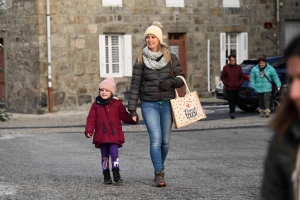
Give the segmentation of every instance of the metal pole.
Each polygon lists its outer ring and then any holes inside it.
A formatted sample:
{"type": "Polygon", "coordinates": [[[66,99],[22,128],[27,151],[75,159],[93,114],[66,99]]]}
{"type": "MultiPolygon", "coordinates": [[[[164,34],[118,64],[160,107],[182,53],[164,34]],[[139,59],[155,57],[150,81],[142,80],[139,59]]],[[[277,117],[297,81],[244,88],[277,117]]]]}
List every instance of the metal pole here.
{"type": "Polygon", "coordinates": [[[207,49],[207,75],[208,85],[207,89],[208,87],[208,92],[210,92],[210,40],[208,40],[207,49]]]}
{"type": "Polygon", "coordinates": [[[279,6],[279,0],[276,0],[276,8],[277,24],[277,36],[276,34],[278,47],[277,49],[278,55],[280,52],[280,38],[279,40],[280,36],[280,21],[279,6]]]}
{"type": "Polygon", "coordinates": [[[51,44],[50,21],[50,5],[49,0],[46,0],[47,8],[47,12],[46,16],[47,22],[47,53],[48,57],[47,61],[48,71],[48,103],[49,113],[53,113],[53,103],[52,86],[52,78],[51,61],[51,44]]]}

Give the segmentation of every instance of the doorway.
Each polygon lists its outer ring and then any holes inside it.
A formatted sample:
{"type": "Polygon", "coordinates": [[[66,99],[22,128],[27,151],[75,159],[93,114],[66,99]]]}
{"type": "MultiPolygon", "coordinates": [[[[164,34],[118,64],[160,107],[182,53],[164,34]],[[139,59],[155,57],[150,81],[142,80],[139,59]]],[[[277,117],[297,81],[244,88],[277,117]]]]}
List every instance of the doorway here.
{"type": "MultiPolygon", "coordinates": [[[[181,68],[185,76],[187,76],[187,71],[186,52],[186,34],[184,33],[169,33],[169,44],[171,53],[175,54],[178,58],[180,63],[181,68]]],[[[184,86],[182,87],[177,89],[179,96],[184,96],[185,94],[185,88],[184,86]]]]}
{"type": "MultiPolygon", "coordinates": [[[[0,96],[3,100],[4,102],[5,100],[5,78],[4,74],[5,70],[3,69],[5,69],[4,62],[4,50],[1,46],[0,48],[0,66],[1,70],[0,75],[0,96]]],[[[0,38],[0,44],[4,46],[3,39],[4,38],[0,38]]]]}
{"type": "Polygon", "coordinates": [[[171,52],[172,53],[174,53],[178,58],[182,69],[185,76],[187,75],[187,71],[186,56],[186,34],[184,33],[169,33],[169,44],[171,52]]]}

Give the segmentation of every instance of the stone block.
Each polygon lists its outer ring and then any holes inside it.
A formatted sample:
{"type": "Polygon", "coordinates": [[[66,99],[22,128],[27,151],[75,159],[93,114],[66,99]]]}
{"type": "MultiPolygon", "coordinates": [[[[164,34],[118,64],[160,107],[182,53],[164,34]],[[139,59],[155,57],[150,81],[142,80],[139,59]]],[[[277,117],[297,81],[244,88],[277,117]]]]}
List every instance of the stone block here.
{"type": "Polygon", "coordinates": [[[40,107],[45,108],[48,106],[48,100],[47,93],[45,92],[41,92],[40,96],[40,100],[39,105],[40,107]]]}
{"type": "Polygon", "coordinates": [[[85,64],[80,62],[73,62],[73,75],[76,76],[80,76],[84,74],[85,72],[85,64]]]}
{"type": "Polygon", "coordinates": [[[96,33],[97,31],[97,24],[89,24],[88,27],[88,32],[91,33],[96,33]]]}
{"type": "Polygon", "coordinates": [[[80,95],[78,98],[78,104],[79,106],[83,106],[85,104],[90,104],[92,101],[92,96],[90,95],[80,95]]]}
{"type": "Polygon", "coordinates": [[[55,34],[51,36],[51,46],[52,48],[59,47],[57,48],[67,47],[67,41],[65,37],[61,35],[55,34]]]}
{"type": "Polygon", "coordinates": [[[98,7],[99,3],[99,0],[88,0],[87,3],[88,6],[97,7],[98,7]]]}
{"type": "Polygon", "coordinates": [[[98,24],[102,24],[107,22],[107,17],[105,16],[96,16],[95,19],[95,23],[98,24]]]}
{"type": "Polygon", "coordinates": [[[92,75],[95,74],[99,74],[99,67],[97,63],[95,62],[86,62],[85,64],[86,70],[86,74],[92,75]]]}
{"type": "Polygon", "coordinates": [[[85,47],[85,39],[75,39],[75,47],[78,49],[84,49],[85,47]]]}
{"type": "Polygon", "coordinates": [[[63,26],[61,30],[61,33],[68,34],[74,34],[75,32],[74,26],[72,25],[65,25],[67,26],[63,26]]]}
{"type": "Polygon", "coordinates": [[[98,50],[99,46],[99,42],[98,39],[99,41],[98,37],[100,36],[92,35],[94,36],[88,36],[86,39],[86,47],[87,49],[98,50]]]}
{"type": "Polygon", "coordinates": [[[59,92],[53,92],[53,105],[56,106],[62,105],[64,103],[66,95],[66,93],[62,91],[57,91],[59,92]]]}
{"type": "Polygon", "coordinates": [[[63,82],[63,89],[64,91],[68,91],[68,94],[76,94],[77,90],[77,78],[71,75],[66,75],[65,77],[64,75],[63,82]]]}

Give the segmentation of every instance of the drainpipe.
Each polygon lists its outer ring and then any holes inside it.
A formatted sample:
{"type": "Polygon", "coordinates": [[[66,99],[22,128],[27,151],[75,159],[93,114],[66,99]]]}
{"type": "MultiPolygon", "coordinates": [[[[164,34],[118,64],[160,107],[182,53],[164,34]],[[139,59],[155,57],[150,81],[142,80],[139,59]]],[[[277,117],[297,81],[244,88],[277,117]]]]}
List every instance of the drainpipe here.
{"type": "Polygon", "coordinates": [[[280,34],[280,27],[279,29],[280,25],[280,21],[279,10],[279,0],[276,0],[276,10],[277,24],[277,37],[278,51],[278,55],[280,52],[280,42],[279,40],[280,36],[279,38],[280,34]]]}
{"type": "Polygon", "coordinates": [[[49,113],[53,113],[53,101],[52,86],[52,82],[51,57],[51,50],[50,25],[50,5],[49,0],[46,0],[47,14],[46,12],[47,30],[47,51],[48,59],[47,57],[48,75],[48,103],[49,113]]]}
{"type": "Polygon", "coordinates": [[[208,40],[207,47],[207,77],[208,85],[207,89],[209,93],[210,91],[210,40],[208,40]]]}

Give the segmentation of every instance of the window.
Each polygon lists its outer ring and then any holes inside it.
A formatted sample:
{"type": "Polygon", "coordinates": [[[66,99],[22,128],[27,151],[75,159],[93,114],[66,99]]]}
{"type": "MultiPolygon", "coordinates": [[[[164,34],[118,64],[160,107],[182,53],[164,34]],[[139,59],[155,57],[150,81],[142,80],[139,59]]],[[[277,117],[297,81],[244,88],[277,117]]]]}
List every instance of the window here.
{"type": "Polygon", "coordinates": [[[0,0],[0,10],[6,10],[7,8],[7,4],[6,0],[0,0]]]}
{"type": "Polygon", "coordinates": [[[113,77],[132,76],[132,40],[131,35],[100,35],[99,38],[100,65],[100,77],[106,77],[110,76],[113,77]]]}
{"type": "Polygon", "coordinates": [[[223,7],[240,7],[240,0],[223,0],[223,7]]]}
{"type": "Polygon", "coordinates": [[[122,7],[122,0],[102,0],[102,6],[105,6],[103,7],[108,6],[118,6],[122,7]]]}
{"type": "Polygon", "coordinates": [[[240,33],[221,33],[220,36],[220,65],[221,71],[228,62],[228,57],[231,53],[232,54],[236,55],[237,59],[236,58],[237,64],[241,64],[244,60],[248,59],[248,33],[244,32],[240,33]]]}
{"type": "Polygon", "coordinates": [[[184,7],[185,5],[184,4],[184,0],[166,0],[166,7],[184,7]]]}

